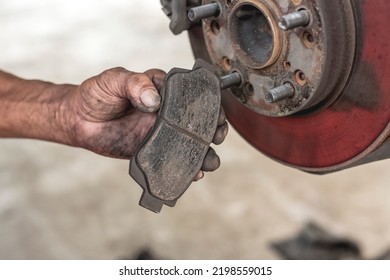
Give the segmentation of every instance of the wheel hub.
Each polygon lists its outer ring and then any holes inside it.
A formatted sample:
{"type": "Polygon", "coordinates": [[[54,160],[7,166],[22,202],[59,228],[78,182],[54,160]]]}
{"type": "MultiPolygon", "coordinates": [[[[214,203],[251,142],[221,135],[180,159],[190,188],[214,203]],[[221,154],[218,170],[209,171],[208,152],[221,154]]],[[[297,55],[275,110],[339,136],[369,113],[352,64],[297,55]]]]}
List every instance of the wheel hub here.
{"type": "Polygon", "coordinates": [[[205,42],[209,54],[214,64],[219,66],[223,73],[238,71],[243,76],[243,84],[231,90],[241,103],[250,109],[262,115],[276,117],[287,116],[312,109],[325,100],[337,97],[348,78],[352,65],[354,54],[354,37],[355,33],[352,8],[348,0],[342,5],[338,4],[336,9],[328,7],[332,3],[321,4],[316,1],[298,0],[289,2],[284,0],[247,0],[243,1],[207,0],[203,4],[217,3],[221,6],[219,16],[204,19],[202,25],[205,42]],[[305,12],[308,16],[308,21],[301,25],[285,31],[279,26],[282,22],[283,16],[293,15],[305,12]],[[270,91],[275,88],[282,87],[287,84],[292,87],[292,93],[276,101],[266,97],[271,97],[270,91]],[[343,26],[337,33],[324,27],[337,19],[343,26]],[[335,36],[341,38],[347,36],[349,40],[331,40],[327,38],[335,36]]]}
{"type": "MultiPolygon", "coordinates": [[[[390,54],[390,34],[387,27],[388,15],[390,11],[390,0],[363,1],[356,0],[187,0],[187,9],[200,8],[207,4],[208,15],[196,24],[190,24],[189,35],[195,57],[210,61],[219,68],[220,76],[234,72],[241,77],[242,83],[224,92],[222,98],[223,107],[231,124],[247,141],[264,154],[284,164],[310,172],[327,173],[390,157],[390,54]]],[[[184,30],[177,19],[172,30],[184,30]]],[[[164,2],[182,3],[186,2],[181,0],[160,0],[164,2]]],[[[181,18],[181,22],[189,23],[181,18]]]]}

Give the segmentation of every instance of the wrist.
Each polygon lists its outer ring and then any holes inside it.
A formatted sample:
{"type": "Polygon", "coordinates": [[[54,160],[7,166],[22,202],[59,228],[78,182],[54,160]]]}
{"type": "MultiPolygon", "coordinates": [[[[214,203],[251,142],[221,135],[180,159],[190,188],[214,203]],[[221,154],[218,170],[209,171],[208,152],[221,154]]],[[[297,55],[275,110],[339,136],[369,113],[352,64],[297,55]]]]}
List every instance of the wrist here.
{"type": "Polygon", "coordinates": [[[39,81],[26,81],[26,88],[30,89],[31,101],[25,110],[29,111],[32,117],[25,121],[29,127],[26,131],[26,137],[31,138],[65,144],[71,146],[77,146],[75,131],[76,118],[70,102],[72,96],[77,87],[78,86],[67,84],[56,84],[39,81]]]}
{"type": "Polygon", "coordinates": [[[78,88],[78,86],[67,84],[60,85],[53,85],[52,91],[54,95],[58,97],[55,103],[53,113],[55,121],[55,125],[57,133],[55,133],[54,139],[50,140],[52,141],[76,147],[80,147],[77,131],[77,125],[80,121],[76,111],[72,103],[72,95],[73,97],[78,88]]]}

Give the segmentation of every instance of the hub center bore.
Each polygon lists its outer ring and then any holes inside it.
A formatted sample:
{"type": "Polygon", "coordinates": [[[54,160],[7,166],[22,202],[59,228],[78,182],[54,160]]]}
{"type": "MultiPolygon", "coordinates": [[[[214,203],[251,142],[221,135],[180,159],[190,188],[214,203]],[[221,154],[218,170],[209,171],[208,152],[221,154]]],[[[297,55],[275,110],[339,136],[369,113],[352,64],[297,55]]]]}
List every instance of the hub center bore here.
{"type": "Polygon", "coordinates": [[[243,3],[242,5],[238,5],[232,12],[230,16],[229,27],[231,36],[234,46],[234,50],[238,58],[247,66],[253,68],[262,68],[274,63],[279,53],[277,41],[278,36],[274,27],[274,23],[270,17],[269,11],[265,9],[249,3],[243,3]]]}

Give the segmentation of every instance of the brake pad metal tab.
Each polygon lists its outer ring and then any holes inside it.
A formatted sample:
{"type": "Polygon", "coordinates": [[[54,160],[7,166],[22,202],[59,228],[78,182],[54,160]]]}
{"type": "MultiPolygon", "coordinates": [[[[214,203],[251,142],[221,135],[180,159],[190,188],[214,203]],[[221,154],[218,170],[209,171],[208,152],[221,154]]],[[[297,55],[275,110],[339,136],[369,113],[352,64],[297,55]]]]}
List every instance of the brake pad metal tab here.
{"type": "Polygon", "coordinates": [[[221,89],[220,80],[215,73],[212,66],[201,60],[197,60],[192,70],[174,68],[166,76],[161,94],[162,98],[162,104],[157,116],[157,120],[138,150],[130,162],[130,174],[143,189],[140,205],[156,213],[160,212],[164,204],[173,207],[177,201],[189,187],[202,165],[217,128],[219,114],[221,107],[221,89]]]}

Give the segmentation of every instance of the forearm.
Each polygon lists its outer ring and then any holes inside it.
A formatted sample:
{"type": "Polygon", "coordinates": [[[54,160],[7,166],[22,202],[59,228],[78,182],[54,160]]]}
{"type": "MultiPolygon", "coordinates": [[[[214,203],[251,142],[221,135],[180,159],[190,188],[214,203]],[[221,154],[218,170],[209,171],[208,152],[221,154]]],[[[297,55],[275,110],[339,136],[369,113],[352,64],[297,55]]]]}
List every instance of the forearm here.
{"type": "Polygon", "coordinates": [[[73,145],[74,140],[73,125],[67,110],[66,95],[74,91],[76,86],[72,85],[57,85],[41,81],[20,79],[10,74],[0,71],[0,137],[19,138],[30,138],[51,141],[69,145],[73,145]]]}

